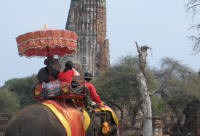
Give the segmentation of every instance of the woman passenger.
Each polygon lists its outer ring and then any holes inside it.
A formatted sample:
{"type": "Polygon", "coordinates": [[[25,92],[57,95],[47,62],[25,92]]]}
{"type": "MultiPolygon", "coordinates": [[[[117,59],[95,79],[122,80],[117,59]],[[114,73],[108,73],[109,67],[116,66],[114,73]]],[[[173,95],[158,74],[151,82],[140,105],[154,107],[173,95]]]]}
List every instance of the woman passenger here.
{"type": "Polygon", "coordinates": [[[73,64],[72,61],[67,61],[65,65],[65,67],[64,71],[58,73],[58,76],[57,76],[61,83],[62,82],[66,82],[71,83],[73,76],[80,76],[79,72],[78,72],[73,68],[73,64]]]}

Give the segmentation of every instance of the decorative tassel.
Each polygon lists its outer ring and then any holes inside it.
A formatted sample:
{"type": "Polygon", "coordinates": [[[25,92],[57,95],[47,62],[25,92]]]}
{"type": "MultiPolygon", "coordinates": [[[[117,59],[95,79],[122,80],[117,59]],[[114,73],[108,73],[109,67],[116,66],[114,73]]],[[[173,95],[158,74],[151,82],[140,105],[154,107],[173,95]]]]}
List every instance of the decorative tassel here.
{"type": "Polygon", "coordinates": [[[107,134],[109,131],[110,130],[109,125],[107,121],[104,121],[102,124],[102,134],[107,134]]]}
{"type": "Polygon", "coordinates": [[[34,96],[39,96],[41,94],[42,90],[42,86],[43,85],[39,84],[37,85],[36,86],[34,92],[34,96]]]}

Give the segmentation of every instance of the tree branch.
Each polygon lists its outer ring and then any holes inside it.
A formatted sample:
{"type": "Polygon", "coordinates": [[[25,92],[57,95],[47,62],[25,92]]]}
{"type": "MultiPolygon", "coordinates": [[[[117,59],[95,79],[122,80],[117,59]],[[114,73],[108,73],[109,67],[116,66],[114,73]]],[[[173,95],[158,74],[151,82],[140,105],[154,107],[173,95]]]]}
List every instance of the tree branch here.
{"type": "Polygon", "coordinates": [[[200,3],[196,4],[189,6],[188,4],[188,9],[193,9],[197,7],[198,6],[200,6],[200,3]]]}
{"type": "Polygon", "coordinates": [[[137,49],[137,50],[140,55],[141,51],[142,50],[152,49],[146,45],[139,47],[138,43],[135,41],[135,42],[137,49]]]}
{"type": "Polygon", "coordinates": [[[135,42],[137,49],[137,50],[140,55],[140,51],[138,43],[135,41],[135,42]]]}
{"type": "Polygon", "coordinates": [[[165,88],[166,83],[170,76],[175,67],[175,65],[174,63],[171,69],[163,81],[160,85],[160,86],[156,88],[156,89],[151,92],[149,92],[149,96],[150,94],[151,96],[160,91],[163,90],[164,86],[165,88]]]}

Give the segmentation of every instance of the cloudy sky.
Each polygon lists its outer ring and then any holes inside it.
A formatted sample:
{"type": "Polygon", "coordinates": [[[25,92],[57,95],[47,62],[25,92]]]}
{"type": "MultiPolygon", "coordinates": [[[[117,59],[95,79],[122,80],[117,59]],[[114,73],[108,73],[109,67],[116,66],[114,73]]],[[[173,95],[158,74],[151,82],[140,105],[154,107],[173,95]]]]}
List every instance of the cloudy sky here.
{"type": "MultiPolygon", "coordinates": [[[[152,49],[148,57],[148,63],[153,67],[159,68],[161,59],[165,57],[171,57],[192,68],[196,71],[200,69],[200,65],[199,61],[200,57],[199,55],[192,55],[192,42],[187,38],[191,33],[190,28],[192,21],[185,9],[185,2],[181,0],[124,0],[107,0],[107,34],[110,44],[110,56],[111,64],[116,63],[121,56],[132,55],[137,55],[135,44],[135,40],[141,45],[149,45],[152,49]]],[[[3,0],[0,5],[0,48],[0,86],[2,86],[7,79],[25,77],[37,73],[39,68],[43,67],[43,58],[34,58],[28,59],[25,57],[18,57],[17,45],[15,39],[18,35],[43,28],[44,24],[47,24],[49,28],[55,28],[64,29],[70,4],[70,0],[3,0]]]]}

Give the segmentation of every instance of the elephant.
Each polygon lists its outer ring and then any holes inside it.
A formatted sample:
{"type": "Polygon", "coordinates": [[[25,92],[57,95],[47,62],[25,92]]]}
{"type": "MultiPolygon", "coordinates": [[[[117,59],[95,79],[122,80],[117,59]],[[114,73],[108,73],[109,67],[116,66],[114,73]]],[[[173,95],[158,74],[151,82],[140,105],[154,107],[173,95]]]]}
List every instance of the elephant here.
{"type": "MultiPolygon", "coordinates": [[[[5,133],[6,136],[65,136],[67,135],[65,129],[54,114],[49,108],[44,105],[40,104],[34,104],[28,106],[24,108],[18,113],[9,121],[7,129],[5,133]]],[[[110,112],[89,112],[90,118],[91,118],[91,122],[87,130],[85,135],[88,136],[116,136],[117,134],[117,127],[114,121],[110,112]],[[110,126],[110,129],[108,133],[104,135],[101,133],[102,123],[105,117],[110,126]]]]}
{"type": "Polygon", "coordinates": [[[94,134],[92,135],[87,135],[90,136],[116,136],[117,134],[117,129],[118,129],[114,121],[110,112],[106,111],[104,112],[95,112],[91,115],[92,117],[92,121],[93,125],[92,123],[94,130],[93,129],[94,134]],[[101,128],[103,122],[105,119],[106,118],[107,123],[108,121],[109,127],[110,129],[108,133],[103,135],[101,132],[102,128],[102,126],[101,128]]]}

